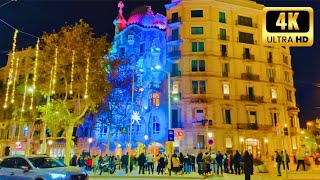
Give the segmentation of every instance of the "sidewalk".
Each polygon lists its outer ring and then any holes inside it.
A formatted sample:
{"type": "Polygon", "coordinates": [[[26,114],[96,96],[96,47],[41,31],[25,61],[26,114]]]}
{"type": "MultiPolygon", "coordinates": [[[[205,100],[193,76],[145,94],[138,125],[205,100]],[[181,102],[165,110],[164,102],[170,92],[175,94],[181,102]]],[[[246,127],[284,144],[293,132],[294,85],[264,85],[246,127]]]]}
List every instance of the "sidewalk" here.
{"type": "Polygon", "coordinates": [[[96,179],[111,178],[143,178],[141,179],[145,178],[162,179],[205,179],[206,177],[198,175],[197,173],[193,173],[185,175],[174,175],[174,174],[170,176],[168,174],[162,175],[160,174],[159,176],[156,172],[156,174],[140,174],[142,175],[136,174],[121,175],[111,174],[113,175],[104,173],[100,176],[99,174],[93,175],[95,174],[89,174],[89,177],[92,178],[96,179]]]}

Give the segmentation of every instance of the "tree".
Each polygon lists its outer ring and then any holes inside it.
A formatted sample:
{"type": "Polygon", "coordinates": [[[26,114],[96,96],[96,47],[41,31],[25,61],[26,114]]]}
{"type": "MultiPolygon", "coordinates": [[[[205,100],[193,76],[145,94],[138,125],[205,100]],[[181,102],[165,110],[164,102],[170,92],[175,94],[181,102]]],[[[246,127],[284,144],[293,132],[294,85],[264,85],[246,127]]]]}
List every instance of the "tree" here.
{"type": "Polygon", "coordinates": [[[66,151],[65,162],[68,166],[70,162],[70,156],[72,145],[72,136],[74,127],[83,122],[82,119],[86,113],[95,112],[105,97],[109,92],[109,85],[106,81],[106,71],[103,67],[105,62],[103,59],[104,55],[107,54],[110,46],[106,40],[106,36],[95,38],[92,28],[86,23],[81,20],[79,22],[69,26],[62,27],[59,32],[54,32],[50,34],[46,33],[41,38],[39,63],[39,77],[38,81],[42,94],[47,100],[47,104],[37,107],[42,114],[42,119],[44,123],[48,128],[52,129],[56,127],[60,127],[64,130],[64,134],[66,141],[66,151]],[[89,61],[89,72],[87,76],[87,67],[89,61]],[[74,56],[74,65],[72,62],[74,56]]]}

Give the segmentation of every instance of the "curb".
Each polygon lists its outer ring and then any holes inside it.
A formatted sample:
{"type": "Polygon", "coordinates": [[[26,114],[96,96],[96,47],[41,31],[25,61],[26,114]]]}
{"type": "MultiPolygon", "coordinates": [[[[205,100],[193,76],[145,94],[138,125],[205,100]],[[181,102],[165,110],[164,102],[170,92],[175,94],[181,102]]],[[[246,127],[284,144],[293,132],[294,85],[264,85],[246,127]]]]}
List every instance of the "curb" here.
{"type": "Polygon", "coordinates": [[[90,176],[89,174],[89,178],[101,179],[106,178],[123,179],[128,178],[128,179],[131,178],[141,179],[145,178],[160,179],[207,179],[208,177],[207,175],[206,177],[202,176],[195,177],[189,176],[190,177],[186,176],[170,176],[166,175],[152,176],[143,176],[139,175],[135,176],[125,176],[127,175],[121,176],[105,175],[100,176],[98,175],[90,176]]]}

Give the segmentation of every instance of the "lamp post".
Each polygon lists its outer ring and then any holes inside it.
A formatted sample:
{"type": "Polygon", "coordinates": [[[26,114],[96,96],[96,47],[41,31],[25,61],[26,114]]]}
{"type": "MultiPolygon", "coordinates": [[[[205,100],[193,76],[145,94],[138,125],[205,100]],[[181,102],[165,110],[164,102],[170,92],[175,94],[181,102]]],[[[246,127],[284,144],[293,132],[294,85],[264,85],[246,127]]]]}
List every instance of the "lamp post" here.
{"type": "MultiPolygon", "coordinates": [[[[51,152],[50,154],[51,148],[52,143],[53,145],[53,140],[49,139],[51,140],[48,140],[47,144],[49,145],[49,156],[51,156],[51,152]]],[[[54,154],[53,155],[54,157],[54,154]]]]}
{"type": "Polygon", "coordinates": [[[244,147],[243,149],[244,138],[242,137],[240,137],[241,149],[242,147],[241,152],[243,152],[244,147]]]}
{"type": "Polygon", "coordinates": [[[91,147],[91,143],[93,142],[93,138],[89,137],[91,138],[88,138],[87,140],[89,144],[89,153],[91,156],[91,151],[90,153],[91,147]]]}
{"type": "Polygon", "coordinates": [[[268,139],[266,138],[265,137],[264,142],[266,146],[266,155],[268,159],[268,139]]]}
{"type": "Polygon", "coordinates": [[[163,70],[161,66],[159,65],[155,66],[156,69],[166,73],[168,77],[168,129],[171,129],[172,128],[171,123],[172,123],[171,120],[171,76],[170,72],[163,70]]]}
{"type": "Polygon", "coordinates": [[[147,154],[147,145],[148,135],[144,135],[145,143],[145,154],[147,154]]]}
{"type": "MultiPolygon", "coordinates": [[[[207,134],[210,141],[212,138],[213,136],[213,133],[212,132],[208,132],[207,134]]],[[[210,149],[209,150],[211,153],[211,144],[209,144],[210,149]]],[[[209,142],[209,141],[207,142],[208,144],[209,142]]]]}
{"type": "Polygon", "coordinates": [[[312,126],[312,122],[307,122],[307,128],[309,131],[309,127],[312,126]]]}

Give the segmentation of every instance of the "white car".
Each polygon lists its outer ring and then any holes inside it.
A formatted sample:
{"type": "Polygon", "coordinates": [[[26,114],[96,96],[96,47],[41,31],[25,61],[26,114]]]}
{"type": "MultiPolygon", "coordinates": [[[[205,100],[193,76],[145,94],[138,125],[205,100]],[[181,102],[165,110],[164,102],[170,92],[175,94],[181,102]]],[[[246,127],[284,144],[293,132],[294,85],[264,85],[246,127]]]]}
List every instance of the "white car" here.
{"type": "Polygon", "coordinates": [[[0,180],[88,180],[89,178],[88,173],[83,169],[76,167],[71,166],[67,166],[59,161],[55,159],[48,156],[40,155],[36,155],[32,156],[12,156],[4,157],[0,159],[0,180]]]}

